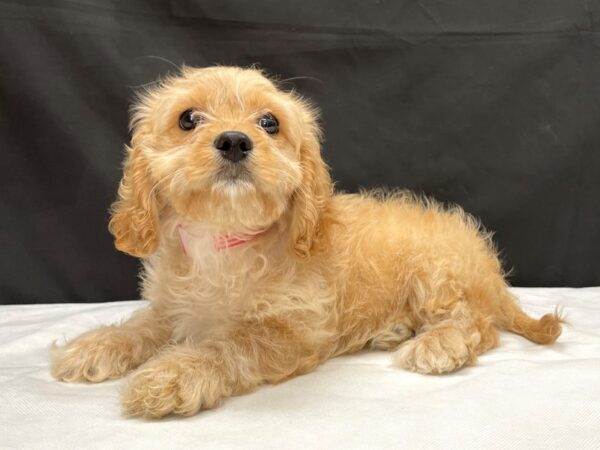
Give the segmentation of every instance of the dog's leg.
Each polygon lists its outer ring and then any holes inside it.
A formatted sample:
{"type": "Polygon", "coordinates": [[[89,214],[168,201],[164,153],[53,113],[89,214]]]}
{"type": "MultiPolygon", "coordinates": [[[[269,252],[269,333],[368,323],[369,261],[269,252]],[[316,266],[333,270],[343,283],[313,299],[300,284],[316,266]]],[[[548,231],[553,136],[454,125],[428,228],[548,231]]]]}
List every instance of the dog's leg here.
{"type": "Polygon", "coordinates": [[[451,305],[447,309],[441,308],[428,316],[418,335],[413,339],[401,346],[394,356],[394,362],[401,367],[416,372],[430,374],[440,374],[454,371],[466,364],[475,362],[477,355],[497,345],[498,333],[491,320],[475,311],[464,301],[459,301],[451,305]]]}
{"type": "Polygon", "coordinates": [[[62,347],[58,347],[54,343],[51,348],[52,374],[57,379],[68,382],[100,382],[110,378],[118,378],[149,359],[170,337],[170,330],[151,307],[137,312],[127,321],[120,325],[107,326],[85,333],[62,347]]]}
{"type": "Polygon", "coordinates": [[[414,336],[414,332],[407,324],[399,323],[397,324],[393,324],[382,330],[368,342],[369,347],[376,350],[382,350],[387,351],[394,350],[407,340],[414,336]]]}
{"type": "Polygon", "coordinates": [[[188,342],[163,349],[161,353],[132,373],[123,392],[122,400],[125,414],[150,418],[158,418],[173,413],[181,415],[192,415],[200,410],[215,407],[226,397],[251,391],[261,383],[281,381],[295,374],[310,371],[321,361],[318,350],[319,344],[310,331],[278,319],[264,319],[259,322],[244,322],[232,329],[224,330],[220,338],[215,338],[198,343],[188,342]]]}

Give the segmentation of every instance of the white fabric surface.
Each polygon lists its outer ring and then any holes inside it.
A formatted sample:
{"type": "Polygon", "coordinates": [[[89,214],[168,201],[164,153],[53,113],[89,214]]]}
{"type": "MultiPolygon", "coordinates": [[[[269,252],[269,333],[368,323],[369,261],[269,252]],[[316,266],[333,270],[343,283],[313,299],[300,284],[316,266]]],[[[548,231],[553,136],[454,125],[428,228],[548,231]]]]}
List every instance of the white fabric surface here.
{"type": "Polygon", "coordinates": [[[53,449],[135,448],[158,449],[198,447],[214,449],[321,448],[325,449],[374,448],[562,448],[567,449],[600,448],[600,287],[581,289],[514,289],[526,310],[536,316],[552,311],[556,304],[563,305],[569,321],[558,343],[549,347],[538,346],[518,336],[503,332],[500,346],[482,356],[477,365],[446,376],[427,376],[406,372],[391,366],[389,352],[366,352],[332,359],[314,372],[275,386],[264,386],[251,394],[229,399],[219,409],[202,412],[193,418],[170,418],[160,421],[129,419],[120,415],[117,380],[95,385],[62,384],[50,378],[47,347],[52,340],[64,341],[92,328],[120,320],[142,305],[138,302],[119,302],[99,304],[64,304],[0,307],[0,448],[53,449]]]}

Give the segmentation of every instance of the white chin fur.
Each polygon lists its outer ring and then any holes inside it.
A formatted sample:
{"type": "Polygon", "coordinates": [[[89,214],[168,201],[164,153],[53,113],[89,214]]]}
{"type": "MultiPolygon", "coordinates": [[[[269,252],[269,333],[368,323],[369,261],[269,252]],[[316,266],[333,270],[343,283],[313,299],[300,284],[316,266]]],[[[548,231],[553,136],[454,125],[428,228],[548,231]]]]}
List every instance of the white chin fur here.
{"type": "Polygon", "coordinates": [[[212,189],[215,191],[222,192],[230,196],[234,197],[243,194],[254,192],[256,189],[254,185],[250,181],[241,179],[233,179],[229,180],[219,180],[213,184],[212,189]]]}

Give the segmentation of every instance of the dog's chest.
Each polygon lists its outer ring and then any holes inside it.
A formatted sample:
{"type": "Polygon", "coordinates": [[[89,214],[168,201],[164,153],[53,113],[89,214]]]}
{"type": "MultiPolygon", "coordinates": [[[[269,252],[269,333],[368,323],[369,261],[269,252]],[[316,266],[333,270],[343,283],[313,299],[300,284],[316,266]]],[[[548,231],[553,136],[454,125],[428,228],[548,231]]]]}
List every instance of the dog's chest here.
{"type": "Polygon", "coordinates": [[[267,257],[249,246],[219,251],[198,245],[189,247],[185,268],[171,266],[167,260],[159,261],[147,268],[148,280],[146,294],[152,301],[160,303],[172,326],[174,340],[181,341],[187,339],[201,340],[207,336],[215,333],[217,328],[226,326],[233,321],[238,320],[258,305],[268,290],[270,269],[267,257]]]}
{"type": "Polygon", "coordinates": [[[261,283],[246,274],[240,273],[234,278],[220,280],[209,274],[200,276],[186,286],[182,286],[179,291],[174,290],[172,296],[167,299],[168,306],[167,310],[173,327],[173,338],[178,341],[188,338],[202,338],[209,334],[214,334],[216,328],[223,327],[239,319],[256,304],[256,299],[260,297],[261,283]]]}

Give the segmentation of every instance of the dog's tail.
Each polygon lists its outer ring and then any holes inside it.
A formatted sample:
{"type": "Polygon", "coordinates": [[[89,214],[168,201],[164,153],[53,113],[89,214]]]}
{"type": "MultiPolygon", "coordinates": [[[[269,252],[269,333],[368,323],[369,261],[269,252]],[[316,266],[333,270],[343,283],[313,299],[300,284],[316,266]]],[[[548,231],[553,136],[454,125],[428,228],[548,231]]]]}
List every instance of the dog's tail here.
{"type": "Polygon", "coordinates": [[[494,320],[500,327],[512,332],[523,336],[534,343],[546,345],[554,343],[560,335],[562,330],[561,324],[565,322],[561,312],[558,307],[554,313],[546,314],[538,320],[529,317],[521,308],[513,297],[507,292],[501,304],[500,309],[495,315],[494,320]]]}

